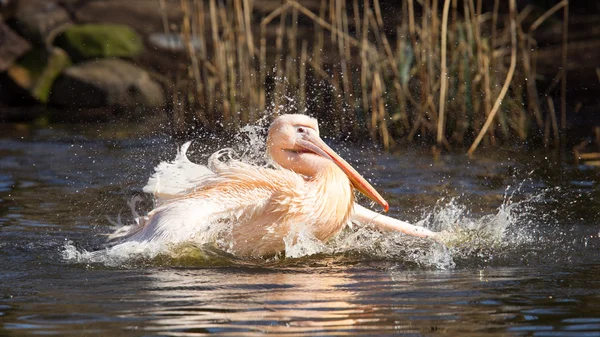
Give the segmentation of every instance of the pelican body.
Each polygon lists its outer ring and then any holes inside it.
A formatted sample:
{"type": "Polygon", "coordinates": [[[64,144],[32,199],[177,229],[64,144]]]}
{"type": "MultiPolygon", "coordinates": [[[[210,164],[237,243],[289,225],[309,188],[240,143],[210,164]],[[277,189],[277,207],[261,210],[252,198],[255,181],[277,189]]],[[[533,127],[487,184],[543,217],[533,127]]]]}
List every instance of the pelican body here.
{"type": "Polygon", "coordinates": [[[216,152],[209,160],[208,167],[190,162],[185,155],[189,143],[185,143],[174,162],[160,164],[143,191],[154,194],[156,206],[148,215],[136,218],[136,225],[117,231],[113,236],[121,241],[136,241],[143,242],[156,241],[175,244],[191,240],[207,241],[218,240],[229,251],[237,256],[252,257],[271,256],[284,251],[286,240],[296,240],[299,233],[303,232],[325,243],[346,225],[352,222],[363,225],[372,224],[381,229],[399,231],[412,235],[435,238],[436,233],[371,211],[355,203],[354,189],[358,190],[387,210],[390,206],[377,191],[343,159],[320,139],[317,120],[304,115],[283,115],[274,120],[269,130],[267,141],[267,152],[276,167],[270,168],[260,167],[233,160],[226,163],[220,160],[224,152],[216,152]]]}

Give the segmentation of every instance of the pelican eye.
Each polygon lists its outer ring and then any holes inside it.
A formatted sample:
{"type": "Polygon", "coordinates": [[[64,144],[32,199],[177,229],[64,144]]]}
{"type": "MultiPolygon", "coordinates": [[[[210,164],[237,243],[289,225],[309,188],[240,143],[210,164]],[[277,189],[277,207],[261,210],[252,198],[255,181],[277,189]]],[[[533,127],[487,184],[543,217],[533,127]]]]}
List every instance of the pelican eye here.
{"type": "Polygon", "coordinates": [[[303,127],[299,127],[295,130],[299,133],[306,133],[306,129],[303,127]]]}

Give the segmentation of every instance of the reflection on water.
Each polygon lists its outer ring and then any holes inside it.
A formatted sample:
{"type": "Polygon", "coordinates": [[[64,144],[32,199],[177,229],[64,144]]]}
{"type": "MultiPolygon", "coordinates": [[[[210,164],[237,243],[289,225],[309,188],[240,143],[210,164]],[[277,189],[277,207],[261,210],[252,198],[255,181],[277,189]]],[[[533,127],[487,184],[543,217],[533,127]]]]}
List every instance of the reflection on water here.
{"type": "MultiPolygon", "coordinates": [[[[391,215],[437,229],[451,230],[454,236],[445,245],[364,229],[348,230],[313,255],[267,261],[239,260],[210,246],[177,247],[179,255],[108,255],[102,247],[104,234],[111,232],[105,215],[129,217],[126,201],[140,190],[156,162],[170,158],[177,146],[160,136],[139,138],[133,133],[117,137],[98,126],[87,130],[18,130],[6,126],[0,142],[0,335],[161,335],[184,336],[212,334],[238,336],[268,333],[291,335],[323,335],[502,336],[600,336],[600,243],[598,225],[600,210],[599,170],[572,167],[529,154],[525,159],[508,153],[492,159],[471,160],[462,156],[444,155],[440,164],[417,152],[398,155],[378,154],[369,149],[346,149],[355,165],[382,190],[392,206],[391,215]]],[[[222,143],[203,147],[197,144],[194,155],[200,163],[222,143]]],[[[258,158],[254,151],[240,151],[248,158],[258,158]]]]}
{"type": "Polygon", "coordinates": [[[593,281],[600,270],[598,265],[581,268],[548,268],[542,273],[539,269],[521,268],[498,268],[487,270],[429,271],[383,270],[370,266],[340,266],[337,261],[330,267],[279,269],[248,268],[186,269],[147,269],[143,272],[121,271],[83,270],[88,277],[84,285],[66,279],[75,277],[82,270],[67,270],[61,284],[49,284],[44,291],[36,295],[41,300],[18,304],[3,309],[6,330],[19,333],[100,334],[106,333],[129,334],[139,331],[151,335],[195,335],[214,334],[236,336],[264,333],[330,335],[412,334],[417,335],[518,335],[526,332],[544,336],[552,336],[597,335],[600,317],[599,281],[593,281]]]}

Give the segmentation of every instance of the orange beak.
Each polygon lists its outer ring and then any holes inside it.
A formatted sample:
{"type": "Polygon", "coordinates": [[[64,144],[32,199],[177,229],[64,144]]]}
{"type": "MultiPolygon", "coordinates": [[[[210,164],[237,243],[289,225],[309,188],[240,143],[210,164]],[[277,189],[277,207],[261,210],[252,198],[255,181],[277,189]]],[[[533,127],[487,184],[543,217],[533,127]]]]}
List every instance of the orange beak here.
{"type": "Polygon", "coordinates": [[[321,156],[332,160],[347,176],[355,188],[368,197],[382,206],[386,213],[389,209],[389,204],[374,188],[369,182],[365,179],[348,163],[336,153],[317,136],[313,134],[306,134],[303,138],[297,141],[297,144],[304,148],[321,156]]]}

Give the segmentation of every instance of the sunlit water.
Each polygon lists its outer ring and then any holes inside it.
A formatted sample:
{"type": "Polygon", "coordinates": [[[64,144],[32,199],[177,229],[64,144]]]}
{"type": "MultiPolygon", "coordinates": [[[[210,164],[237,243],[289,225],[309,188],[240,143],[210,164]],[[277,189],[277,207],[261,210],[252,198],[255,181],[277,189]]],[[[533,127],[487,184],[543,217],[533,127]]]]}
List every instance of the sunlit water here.
{"type": "MultiPolygon", "coordinates": [[[[574,166],[542,155],[505,153],[470,160],[462,155],[444,155],[436,163],[428,153],[406,152],[387,156],[371,146],[341,147],[340,142],[329,143],[370,179],[391,204],[390,215],[448,234],[445,244],[362,228],[348,228],[325,245],[307,238],[287,247],[286,256],[268,260],[239,259],[213,245],[188,244],[175,247],[131,246],[118,250],[105,247],[105,236],[115,229],[107,218],[132,221],[128,201],[140,192],[156,163],[174,158],[178,143],[165,137],[141,135],[123,126],[113,131],[104,126],[77,128],[66,126],[44,129],[32,129],[4,126],[0,142],[0,335],[162,335],[185,336],[212,334],[236,336],[261,334],[308,335],[509,336],[600,336],[600,238],[600,170],[574,166]]],[[[240,159],[262,165],[264,128],[250,127],[231,139],[196,141],[192,146],[189,157],[202,164],[216,149],[233,146],[240,159]]],[[[150,197],[137,205],[140,212],[151,209],[150,197]]]]}

